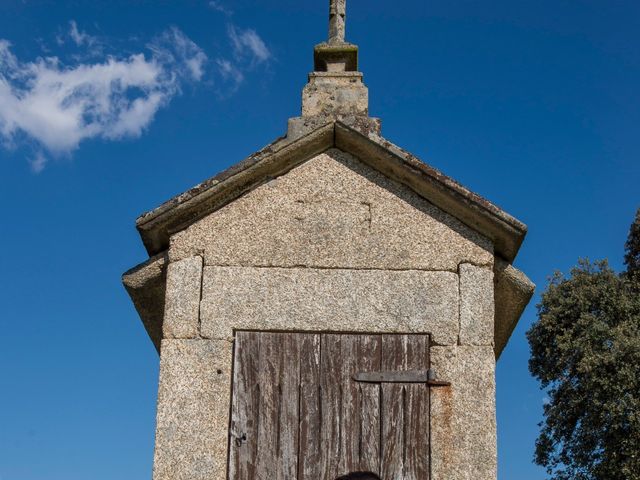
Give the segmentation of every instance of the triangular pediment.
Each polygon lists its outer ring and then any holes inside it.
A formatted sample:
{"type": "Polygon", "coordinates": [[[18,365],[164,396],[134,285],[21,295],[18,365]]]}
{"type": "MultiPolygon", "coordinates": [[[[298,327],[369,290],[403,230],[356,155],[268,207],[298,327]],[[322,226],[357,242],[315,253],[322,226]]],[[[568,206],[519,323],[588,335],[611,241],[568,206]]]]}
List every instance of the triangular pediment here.
{"type": "Polygon", "coordinates": [[[260,266],[286,268],[326,268],[445,271],[456,272],[461,263],[492,265],[494,255],[492,242],[403,185],[392,180],[353,155],[334,147],[316,155],[280,176],[260,185],[171,236],[170,256],[173,261],[198,255],[209,265],[260,266]]]}
{"type": "Polygon", "coordinates": [[[154,255],[168,248],[169,237],[261,185],[287,172],[318,154],[333,148],[347,152],[394,181],[406,186],[417,194],[493,242],[495,253],[509,262],[513,260],[526,233],[526,226],[491,203],[383,138],[373,134],[366,135],[340,122],[331,122],[292,142],[282,138],[237,164],[138,218],[137,226],[149,254],[154,255]]]}

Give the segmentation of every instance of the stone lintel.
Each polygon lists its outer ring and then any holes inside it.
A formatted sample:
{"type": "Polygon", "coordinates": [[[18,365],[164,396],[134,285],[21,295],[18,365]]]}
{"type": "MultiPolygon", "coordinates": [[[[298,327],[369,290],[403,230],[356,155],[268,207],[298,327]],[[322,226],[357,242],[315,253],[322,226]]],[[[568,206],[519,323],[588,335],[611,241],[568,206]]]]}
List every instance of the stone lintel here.
{"type": "Polygon", "coordinates": [[[458,341],[458,275],[452,272],[357,270],[292,268],[204,267],[201,325],[203,337],[228,340],[233,338],[233,330],[341,331],[393,333],[431,333],[434,343],[451,346],[458,341]]]}

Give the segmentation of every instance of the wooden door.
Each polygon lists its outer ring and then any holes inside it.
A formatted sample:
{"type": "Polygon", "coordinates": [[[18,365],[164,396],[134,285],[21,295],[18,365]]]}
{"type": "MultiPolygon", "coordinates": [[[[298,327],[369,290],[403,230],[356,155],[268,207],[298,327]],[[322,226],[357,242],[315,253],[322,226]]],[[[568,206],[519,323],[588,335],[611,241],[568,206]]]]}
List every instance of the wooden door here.
{"type": "Polygon", "coordinates": [[[236,332],[232,405],[230,428],[229,480],[333,480],[350,472],[369,471],[379,475],[382,480],[425,480],[429,478],[429,388],[426,383],[365,383],[354,380],[353,376],[360,372],[391,371],[426,371],[429,367],[429,335],[381,335],[236,332]]]}

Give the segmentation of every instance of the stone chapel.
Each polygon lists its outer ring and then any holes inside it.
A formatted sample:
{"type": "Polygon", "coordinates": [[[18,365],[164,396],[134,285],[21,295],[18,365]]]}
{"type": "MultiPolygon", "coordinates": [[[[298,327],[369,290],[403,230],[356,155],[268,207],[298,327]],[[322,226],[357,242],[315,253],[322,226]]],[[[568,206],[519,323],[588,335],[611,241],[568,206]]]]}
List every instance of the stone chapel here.
{"type": "Polygon", "coordinates": [[[525,224],[381,136],[381,120],[368,116],[368,92],[358,68],[358,46],[345,41],[345,0],[330,0],[329,40],[314,48],[314,68],[302,93],[302,116],[289,119],[287,134],[235,165],[137,218],[136,226],[151,258],[125,273],[122,280],[160,357],[160,370],[153,480],[333,480],[356,478],[391,480],[496,480],[495,365],[535,287],[512,263],[526,234],[525,224]]]}

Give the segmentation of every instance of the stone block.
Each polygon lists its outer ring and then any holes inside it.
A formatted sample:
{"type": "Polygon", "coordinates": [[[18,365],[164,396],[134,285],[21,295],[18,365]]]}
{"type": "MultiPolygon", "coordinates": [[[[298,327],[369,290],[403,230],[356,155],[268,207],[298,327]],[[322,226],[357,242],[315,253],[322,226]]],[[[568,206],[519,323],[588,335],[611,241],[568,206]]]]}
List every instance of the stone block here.
{"type": "Polygon", "coordinates": [[[460,345],[494,345],[494,289],[493,272],[491,268],[486,268],[468,264],[461,264],[459,268],[460,286],[460,345]]]}
{"type": "Polygon", "coordinates": [[[495,359],[492,346],[465,346],[449,347],[433,346],[431,350],[431,365],[435,370],[439,379],[452,382],[450,387],[431,388],[431,446],[432,480],[495,480],[497,476],[497,452],[495,406],[495,359]]]}
{"type": "Polygon", "coordinates": [[[456,425],[454,415],[458,414],[454,399],[454,390],[457,391],[461,386],[457,380],[457,346],[446,347],[431,346],[430,355],[431,368],[435,370],[438,379],[448,381],[453,384],[449,387],[435,387],[430,390],[430,425],[431,447],[431,466],[432,480],[458,480],[454,475],[458,460],[456,444],[456,425]]]}
{"type": "Polygon", "coordinates": [[[457,271],[459,263],[493,266],[493,248],[490,241],[405,187],[395,182],[348,154],[336,149],[332,149],[311,159],[278,178],[256,188],[171,237],[169,256],[174,261],[204,252],[205,265],[337,268],[404,270],[408,269],[457,271]]]}
{"type": "Polygon", "coordinates": [[[351,115],[368,116],[368,89],[362,82],[362,74],[358,72],[315,72],[309,75],[309,83],[304,87],[302,97],[302,116],[324,116],[328,118],[339,115],[351,115]]]}
{"type": "Polygon", "coordinates": [[[205,340],[166,340],[162,340],[157,419],[156,443],[154,463],[153,480],[206,480],[226,478],[228,434],[228,419],[231,383],[232,353],[232,343],[227,341],[205,340]]]}
{"type": "Polygon", "coordinates": [[[231,339],[234,329],[321,331],[404,332],[431,332],[436,343],[446,345],[456,344],[458,336],[458,275],[450,272],[356,270],[293,268],[205,267],[201,313],[201,333],[206,338],[231,339]]]}
{"type": "Polygon", "coordinates": [[[165,300],[165,314],[163,326],[163,338],[198,338],[200,301],[202,277],[203,259],[199,255],[170,263],[167,270],[167,278],[165,300]]]}

